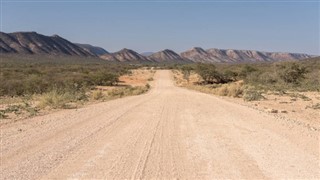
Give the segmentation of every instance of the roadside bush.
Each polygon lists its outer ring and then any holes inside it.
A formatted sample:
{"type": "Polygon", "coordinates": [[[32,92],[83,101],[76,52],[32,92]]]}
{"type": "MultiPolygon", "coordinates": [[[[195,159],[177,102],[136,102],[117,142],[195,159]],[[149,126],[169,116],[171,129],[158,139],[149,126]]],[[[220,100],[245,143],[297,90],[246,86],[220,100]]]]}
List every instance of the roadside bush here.
{"type": "Polygon", "coordinates": [[[216,66],[212,64],[198,64],[196,71],[204,81],[205,84],[222,83],[226,83],[232,81],[232,80],[227,77],[223,74],[219,72],[216,70],[216,66]]]}
{"type": "Polygon", "coordinates": [[[92,94],[92,98],[95,100],[99,100],[103,98],[104,98],[104,94],[103,93],[101,90],[96,90],[98,91],[93,91],[92,94]]]}
{"type": "Polygon", "coordinates": [[[115,74],[106,72],[97,72],[99,73],[95,73],[91,75],[91,78],[93,82],[93,85],[108,86],[114,85],[115,84],[119,82],[118,78],[119,76],[115,74]]]}
{"type": "Polygon", "coordinates": [[[250,65],[245,65],[241,70],[239,74],[240,77],[245,78],[252,73],[257,71],[258,70],[250,65]]]}
{"type": "Polygon", "coordinates": [[[4,119],[7,118],[6,112],[4,110],[0,110],[0,119],[4,119]]]}
{"type": "Polygon", "coordinates": [[[304,79],[307,72],[307,69],[304,67],[303,67],[296,63],[293,63],[289,64],[284,64],[278,65],[278,73],[280,78],[286,83],[288,83],[297,84],[304,79]]]}
{"type": "Polygon", "coordinates": [[[28,113],[28,115],[29,117],[34,116],[39,112],[38,108],[34,107],[32,107],[29,103],[25,102],[18,104],[10,105],[5,108],[6,109],[0,110],[0,119],[3,119],[8,117],[7,113],[14,113],[15,115],[19,115],[23,113],[28,113]]]}
{"type": "Polygon", "coordinates": [[[246,101],[256,101],[261,100],[266,98],[262,95],[262,93],[252,88],[248,88],[244,90],[243,95],[243,99],[246,101]]]}
{"type": "Polygon", "coordinates": [[[227,79],[231,81],[237,81],[238,79],[239,73],[236,72],[232,70],[226,69],[228,70],[225,70],[223,74],[225,77],[227,79]]]}
{"type": "Polygon", "coordinates": [[[239,82],[236,83],[224,84],[222,86],[218,87],[215,88],[213,92],[215,94],[222,96],[237,97],[241,97],[243,92],[243,83],[239,82]]]}
{"type": "Polygon", "coordinates": [[[42,94],[40,98],[39,99],[39,107],[43,108],[47,107],[58,108],[70,108],[67,103],[87,100],[87,96],[85,95],[85,91],[66,91],[52,90],[52,91],[42,94]]]}
{"type": "Polygon", "coordinates": [[[108,96],[111,97],[123,97],[127,96],[143,94],[143,93],[147,92],[150,87],[149,83],[148,85],[147,83],[146,86],[139,86],[133,87],[129,86],[131,87],[120,88],[114,89],[108,92],[108,96]]]}
{"type": "Polygon", "coordinates": [[[189,82],[189,78],[193,69],[192,67],[188,65],[185,65],[181,67],[181,70],[183,74],[183,78],[189,82]]]}

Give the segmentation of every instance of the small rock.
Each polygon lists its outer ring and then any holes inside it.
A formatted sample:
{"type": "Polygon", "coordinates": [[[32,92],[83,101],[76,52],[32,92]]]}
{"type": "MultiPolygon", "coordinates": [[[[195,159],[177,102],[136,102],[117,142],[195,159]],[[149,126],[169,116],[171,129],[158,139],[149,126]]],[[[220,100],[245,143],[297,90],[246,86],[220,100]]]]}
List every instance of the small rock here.
{"type": "Polygon", "coordinates": [[[311,130],[316,131],[317,129],[313,127],[311,127],[311,130]]]}
{"type": "Polygon", "coordinates": [[[289,113],[285,110],[282,110],[279,112],[284,113],[289,113]]]}
{"type": "Polygon", "coordinates": [[[278,110],[274,109],[267,109],[267,112],[272,113],[278,113],[278,110]]]}

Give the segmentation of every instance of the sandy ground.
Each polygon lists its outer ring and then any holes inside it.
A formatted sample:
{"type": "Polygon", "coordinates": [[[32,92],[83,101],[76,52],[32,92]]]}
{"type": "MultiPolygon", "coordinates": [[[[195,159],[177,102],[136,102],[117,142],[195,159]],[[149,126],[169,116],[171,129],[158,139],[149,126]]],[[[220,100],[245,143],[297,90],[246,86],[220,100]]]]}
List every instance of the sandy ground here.
{"type": "Polygon", "coordinates": [[[64,110],[47,115],[32,118],[1,126],[1,179],[133,179],[223,179],[227,178],[238,179],[260,179],[277,178],[300,179],[320,179],[319,154],[319,131],[313,131],[303,126],[287,121],[281,121],[266,113],[221,99],[214,96],[174,86],[170,71],[158,71],[153,82],[153,89],[146,94],[128,97],[107,102],[92,105],[79,109],[64,110]]]}
{"type": "Polygon", "coordinates": [[[152,81],[153,81],[153,77],[155,72],[154,70],[150,70],[145,68],[141,68],[139,69],[131,70],[131,72],[130,74],[126,74],[119,77],[119,81],[118,86],[97,86],[96,89],[101,90],[107,90],[121,88],[128,86],[135,87],[140,86],[144,86],[152,81]]]}
{"type": "MultiPolygon", "coordinates": [[[[268,92],[262,94],[264,99],[253,101],[246,101],[242,98],[238,98],[223,96],[216,96],[222,99],[235,103],[239,104],[261,111],[269,113],[283,120],[287,121],[291,121],[296,123],[307,127],[313,130],[320,130],[320,92],[287,92],[283,94],[280,94],[276,92],[268,92]]],[[[199,82],[199,76],[193,73],[190,77],[190,81],[188,82],[184,79],[182,73],[174,70],[175,82],[177,86],[185,87],[189,89],[200,90],[201,92],[205,92],[209,94],[214,93],[210,91],[212,88],[196,85],[196,82],[199,82]]]]}
{"type": "Polygon", "coordinates": [[[284,119],[285,120],[290,120],[314,130],[320,130],[320,109],[311,108],[316,104],[320,104],[320,92],[288,92],[287,94],[281,95],[276,95],[271,93],[262,95],[266,98],[258,101],[247,102],[240,98],[231,98],[225,97],[225,99],[234,102],[239,103],[258,110],[262,111],[269,112],[269,113],[273,111],[273,115],[284,119]],[[298,95],[305,97],[309,99],[297,98],[291,96],[298,95]]]}

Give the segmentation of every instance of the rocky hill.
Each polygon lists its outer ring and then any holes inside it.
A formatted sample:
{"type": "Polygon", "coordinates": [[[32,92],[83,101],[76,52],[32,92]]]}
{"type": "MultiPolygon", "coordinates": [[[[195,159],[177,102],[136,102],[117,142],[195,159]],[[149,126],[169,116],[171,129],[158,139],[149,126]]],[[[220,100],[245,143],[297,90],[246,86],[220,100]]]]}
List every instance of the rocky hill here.
{"type": "Polygon", "coordinates": [[[117,52],[105,54],[100,56],[98,56],[102,59],[110,61],[127,62],[143,62],[141,63],[147,62],[151,62],[152,60],[132,50],[124,48],[124,49],[121,50],[117,52]]]}
{"type": "Polygon", "coordinates": [[[57,35],[49,36],[42,35],[35,32],[24,32],[8,33],[0,32],[0,51],[3,53],[9,53],[32,54],[37,54],[60,55],[74,55],[78,56],[91,57],[96,56],[91,53],[63,38],[57,35]]]}
{"type": "Polygon", "coordinates": [[[248,50],[218,49],[214,48],[206,50],[202,50],[204,49],[197,47],[181,53],[181,56],[194,62],[205,62],[203,63],[210,62],[261,62],[274,61],[293,60],[297,60],[309,58],[314,56],[306,54],[291,53],[271,52],[265,52],[252,50],[248,50]]]}
{"type": "Polygon", "coordinates": [[[184,61],[184,59],[178,54],[171,50],[167,49],[165,49],[165,50],[157,52],[147,57],[150,59],[154,60],[156,62],[173,62],[184,61]]]}
{"type": "Polygon", "coordinates": [[[142,55],[132,50],[125,48],[117,52],[111,53],[108,52],[102,48],[86,44],[75,44],[57,35],[49,36],[42,35],[35,32],[22,32],[8,33],[0,32],[0,53],[30,54],[65,55],[67,55],[86,57],[99,57],[105,60],[119,62],[135,62],[139,63],[150,62],[200,62],[204,63],[225,62],[265,62],[272,61],[295,60],[305,59],[313,56],[306,54],[275,52],[266,52],[251,50],[216,49],[216,48],[205,50],[199,47],[196,47],[181,53],[180,55],[173,51],[168,49],[152,54],[148,53],[142,55]]]}
{"type": "Polygon", "coordinates": [[[82,48],[92,54],[94,54],[98,56],[105,54],[108,54],[109,52],[102,48],[97,46],[93,46],[89,44],[84,44],[74,43],[78,46],[82,48]]]}

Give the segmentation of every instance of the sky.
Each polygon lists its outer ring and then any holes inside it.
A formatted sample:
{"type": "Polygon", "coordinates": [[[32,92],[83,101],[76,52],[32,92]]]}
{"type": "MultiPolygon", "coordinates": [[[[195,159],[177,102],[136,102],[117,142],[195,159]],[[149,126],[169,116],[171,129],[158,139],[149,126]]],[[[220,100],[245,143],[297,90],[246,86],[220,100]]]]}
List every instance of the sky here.
{"type": "Polygon", "coordinates": [[[122,0],[118,1],[104,0],[83,1],[65,0],[1,0],[1,31],[8,33],[20,31],[35,31],[41,34],[48,35],[56,34],[73,42],[90,44],[102,47],[111,52],[126,48],[132,49],[138,52],[155,52],[165,49],[171,49],[177,52],[185,51],[193,47],[231,49],[245,49],[265,51],[306,53],[320,56],[319,37],[320,24],[319,20],[320,12],[320,4],[319,0],[310,1],[306,0],[280,0],[276,1],[258,0],[253,1],[247,0],[188,0],[122,0]]]}

